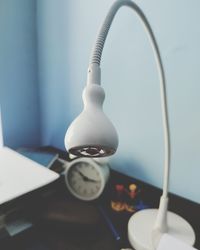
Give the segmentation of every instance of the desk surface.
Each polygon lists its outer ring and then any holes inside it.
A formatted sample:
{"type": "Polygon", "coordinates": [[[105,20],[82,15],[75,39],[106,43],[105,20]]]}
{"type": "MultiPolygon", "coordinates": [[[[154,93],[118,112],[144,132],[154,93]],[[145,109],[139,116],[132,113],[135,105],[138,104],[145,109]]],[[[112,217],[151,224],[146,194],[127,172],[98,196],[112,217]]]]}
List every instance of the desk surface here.
{"type": "MultiPolygon", "coordinates": [[[[84,231],[78,227],[71,230],[64,227],[58,227],[55,225],[44,223],[44,220],[40,219],[40,215],[37,211],[37,218],[39,218],[35,226],[31,229],[15,237],[3,239],[0,243],[0,248],[4,250],[9,250],[13,249],[18,250],[117,250],[123,247],[130,247],[127,237],[127,223],[131,215],[127,213],[117,213],[112,211],[110,207],[110,201],[113,197],[113,187],[117,184],[122,184],[127,185],[130,183],[136,183],[141,189],[140,197],[149,207],[158,208],[159,198],[161,194],[161,190],[138,180],[129,177],[112,170],[110,179],[102,196],[99,200],[90,203],[91,206],[99,212],[99,205],[104,209],[121,237],[121,241],[116,241],[106,224],[102,216],[97,226],[84,231]]],[[[200,249],[200,211],[199,204],[190,201],[172,194],[170,194],[169,210],[174,212],[182,216],[192,224],[196,234],[196,240],[195,247],[200,249]]],[[[76,200],[69,194],[65,188],[64,181],[61,177],[56,184],[56,192],[51,203],[54,204],[58,201],[66,200],[66,203],[72,201],[76,202],[76,200]]],[[[66,159],[66,152],[57,151],[60,155],[60,157],[66,159]]],[[[41,205],[43,209],[42,214],[47,207],[45,203],[41,205]]],[[[36,204],[31,208],[35,211],[39,204],[36,204]]],[[[55,148],[47,148],[43,149],[46,150],[55,151],[55,148]]],[[[48,203],[48,207],[52,207],[50,203],[48,203]]]]}

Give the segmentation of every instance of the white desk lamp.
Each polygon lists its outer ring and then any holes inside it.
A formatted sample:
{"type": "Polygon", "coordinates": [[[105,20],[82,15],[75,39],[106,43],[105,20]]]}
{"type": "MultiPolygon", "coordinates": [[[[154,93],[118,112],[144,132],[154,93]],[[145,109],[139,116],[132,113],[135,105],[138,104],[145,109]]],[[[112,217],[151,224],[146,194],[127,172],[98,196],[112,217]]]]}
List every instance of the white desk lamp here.
{"type": "Polygon", "coordinates": [[[167,211],[168,207],[168,191],[169,181],[170,159],[170,140],[167,105],[166,91],[164,70],[158,46],[152,30],[148,21],[140,8],[133,2],[129,0],[117,0],[112,6],[105,19],[97,37],[95,45],[93,49],[88,71],[87,85],[83,92],[84,111],[73,121],[66,134],[65,139],[65,145],[67,150],[74,155],[89,157],[102,157],[114,154],[118,146],[118,137],[115,128],[103,112],[102,106],[105,96],[104,91],[100,85],[100,62],[105,41],[109,30],[115,15],[119,8],[123,6],[127,6],[134,10],[142,22],[153,49],[159,75],[162,112],[163,119],[164,135],[165,156],[164,163],[164,174],[163,193],[160,200],[159,209],[148,209],[135,213],[130,219],[128,226],[128,235],[131,245],[137,250],[146,250],[155,249],[162,234],[166,232],[177,238],[182,240],[192,246],[195,241],[195,236],[194,231],[188,222],[178,215],[174,213],[167,211]]]}

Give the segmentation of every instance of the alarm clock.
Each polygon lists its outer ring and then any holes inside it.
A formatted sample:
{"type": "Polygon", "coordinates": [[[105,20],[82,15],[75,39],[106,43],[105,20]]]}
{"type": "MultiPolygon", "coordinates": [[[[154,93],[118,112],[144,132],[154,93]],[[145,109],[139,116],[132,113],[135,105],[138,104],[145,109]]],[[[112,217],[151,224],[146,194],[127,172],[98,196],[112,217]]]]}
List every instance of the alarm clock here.
{"type": "Polygon", "coordinates": [[[88,201],[96,199],[101,195],[103,191],[107,181],[109,177],[109,169],[108,164],[104,161],[96,161],[92,158],[87,158],[81,157],[83,158],[77,158],[73,160],[67,164],[64,176],[65,176],[65,182],[68,189],[72,195],[81,200],[88,201]]]}

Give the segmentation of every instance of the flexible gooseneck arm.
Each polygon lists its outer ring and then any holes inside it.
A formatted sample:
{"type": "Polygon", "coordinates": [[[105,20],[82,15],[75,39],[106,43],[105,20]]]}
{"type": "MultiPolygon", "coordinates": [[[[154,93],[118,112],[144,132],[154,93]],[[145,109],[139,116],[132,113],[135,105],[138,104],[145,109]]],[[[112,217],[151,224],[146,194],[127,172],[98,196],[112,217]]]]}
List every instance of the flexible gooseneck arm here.
{"type": "Polygon", "coordinates": [[[144,26],[145,30],[147,34],[153,50],[159,75],[162,112],[163,123],[164,131],[164,145],[165,149],[164,156],[164,172],[163,189],[163,193],[161,199],[156,223],[155,224],[155,230],[162,232],[167,232],[167,215],[168,197],[169,181],[170,159],[170,143],[169,124],[168,120],[167,99],[166,90],[165,77],[164,70],[158,46],[154,35],[149,23],[147,19],[140,8],[133,2],[129,0],[117,0],[111,7],[105,19],[97,37],[96,42],[93,48],[91,56],[90,63],[88,71],[88,84],[93,83],[100,84],[100,65],[102,53],[105,41],[111,25],[114,18],[119,8],[123,6],[127,6],[134,10],[142,22],[144,26]]]}

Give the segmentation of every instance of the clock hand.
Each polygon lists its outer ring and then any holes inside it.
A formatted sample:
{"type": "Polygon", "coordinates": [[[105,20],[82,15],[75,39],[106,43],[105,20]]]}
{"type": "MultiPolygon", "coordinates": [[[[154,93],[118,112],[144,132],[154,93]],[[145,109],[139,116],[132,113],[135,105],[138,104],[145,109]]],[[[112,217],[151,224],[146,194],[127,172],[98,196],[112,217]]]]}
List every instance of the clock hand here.
{"type": "Polygon", "coordinates": [[[77,170],[76,170],[79,174],[84,180],[87,178],[81,171],[77,170]]]}
{"type": "Polygon", "coordinates": [[[96,183],[100,181],[98,180],[91,179],[84,175],[81,171],[77,170],[77,171],[83,179],[84,181],[91,182],[95,182],[96,183]]]}
{"type": "Polygon", "coordinates": [[[87,180],[85,181],[97,183],[101,181],[97,180],[91,179],[87,177],[86,176],[87,180]]]}

